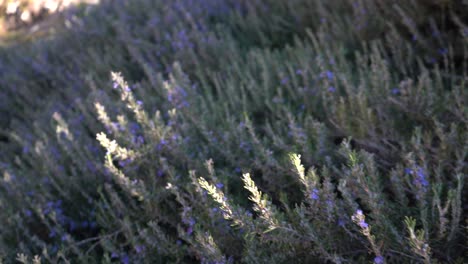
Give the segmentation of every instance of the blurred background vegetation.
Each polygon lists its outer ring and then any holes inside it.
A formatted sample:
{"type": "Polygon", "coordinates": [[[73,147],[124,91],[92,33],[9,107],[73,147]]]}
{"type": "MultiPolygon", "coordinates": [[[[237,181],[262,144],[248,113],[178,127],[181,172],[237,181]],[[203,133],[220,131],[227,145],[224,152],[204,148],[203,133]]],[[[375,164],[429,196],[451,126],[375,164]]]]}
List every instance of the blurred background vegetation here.
{"type": "Polygon", "coordinates": [[[3,263],[268,263],[402,263],[467,263],[467,158],[468,4],[463,1],[442,0],[386,1],[360,0],[178,0],[24,1],[0,0],[0,227],[0,256],[3,263]]]}

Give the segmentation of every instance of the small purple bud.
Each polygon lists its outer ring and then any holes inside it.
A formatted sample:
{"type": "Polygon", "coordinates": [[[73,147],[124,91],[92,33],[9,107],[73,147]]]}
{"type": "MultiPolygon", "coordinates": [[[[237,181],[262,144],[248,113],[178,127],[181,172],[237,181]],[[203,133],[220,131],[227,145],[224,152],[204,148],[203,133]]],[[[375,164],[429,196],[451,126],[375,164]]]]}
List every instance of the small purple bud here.
{"type": "Polygon", "coordinates": [[[439,50],[438,48],[438,53],[441,55],[446,55],[448,53],[448,49],[446,48],[440,48],[439,50]]]}
{"type": "Polygon", "coordinates": [[[191,235],[193,233],[193,229],[190,225],[190,227],[188,227],[187,231],[187,235],[191,235]]]}
{"type": "Polygon", "coordinates": [[[164,175],[164,171],[162,169],[158,169],[157,174],[158,177],[162,177],[164,175]]]}
{"type": "Polygon", "coordinates": [[[24,146],[22,150],[22,151],[24,154],[28,154],[30,151],[29,146],[24,146]]]}
{"type": "Polygon", "coordinates": [[[191,226],[195,225],[196,221],[192,218],[190,218],[189,222],[187,223],[191,226]]]}
{"type": "Polygon", "coordinates": [[[338,225],[341,227],[345,226],[345,224],[344,220],[340,219],[338,221],[338,225]]]}
{"type": "Polygon", "coordinates": [[[314,200],[318,200],[319,198],[319,194],[318,190],[314,188],[311,193],[310,196],[310,198],[314,200]]]}
{"type": "Polygon", "coordinates": [[[126,254],[122,256],[121,259],[121,263],[125,264],[129,264],[130,263],[128,255],[126,255],[126,254]]]}
{"type": "Polygon", "coordinates": [[[89,225],[88,221],[84,221],[81,223],[81,227],[83,228],[87,228],[89,225]]]}
{"type": "Polygon", "coordinates": [[[54,230],[50,231],[49,236],[49,238],[52,238],[56,236],[56,232],[57,231],[54,230]]]}
{"type": "Polygon", "coordinates": [[[135,246],[135,251],[138,253],[142,253],[145,249],[146,248],[142,245],[139,245],[135,246]]]}
{"type": "Polygon", "coordinates": [[[368,224],[363,220],[362,219],[359,223],[359,226],[364,229],[367,228],[368,228],[368,224]]]}
{"type": "Polygon", "coordinates": [[[75,222],[76,221],[70,221],[69,225],[70,227],[70,231],[74,231],[77,227],[77,226],[75,222]]]}
{"type": "Polygon", "coordinates": [[[397,88],[393,88],[391,91],[391,92],[393,95],[397,95],[400,94],[400,90],[397,88]]]}
{"type": "Polygon", "coordinates": [[[377,264],[383,264],[384,262],[384,258],[382,256],[378,256],[374,258],[374,263],[377,264]]]}

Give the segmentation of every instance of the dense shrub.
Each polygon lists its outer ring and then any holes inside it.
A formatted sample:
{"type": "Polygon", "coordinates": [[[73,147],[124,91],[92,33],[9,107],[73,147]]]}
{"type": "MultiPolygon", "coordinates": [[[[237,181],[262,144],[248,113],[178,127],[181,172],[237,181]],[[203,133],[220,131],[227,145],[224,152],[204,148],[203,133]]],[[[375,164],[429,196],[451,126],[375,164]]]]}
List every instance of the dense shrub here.
{"type": "Polygon", "coordinates": [[[0,48],[0,170],[3,176],[0,186],[0,254],[6,262],[141,263],[283,263],[290,260],[300,263],[466,263],[467,217],[466,196],[467,125],[466,98],[468,39],[466,5],[455,1],[332,1],[292,0],[288,1],[190,0],[159,1],[149,0],[103,1],[98,7],[80,7],[66,22],[68,30],[27,44],[0,48]]]}

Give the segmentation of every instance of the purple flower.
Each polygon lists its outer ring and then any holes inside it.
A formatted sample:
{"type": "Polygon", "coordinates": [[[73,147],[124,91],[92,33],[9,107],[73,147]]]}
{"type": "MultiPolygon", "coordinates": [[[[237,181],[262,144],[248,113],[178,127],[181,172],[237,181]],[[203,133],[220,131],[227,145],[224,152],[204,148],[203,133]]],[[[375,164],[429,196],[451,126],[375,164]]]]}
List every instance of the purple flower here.
{"type": "Polygon", "coordinates": [[[365,217],[362,210],[358,209],[355,214],[355,215],[352,216],[353,220],[354,221],[363,229],[365,229],[369,227],[369,226],[365,221],[365,217]]]}
{"type": "Polygon", "coordinates": [[[193,229],[190,225],[190,227],[188,227],[186,233],[188,234],[186,235],[191,235],[193,233],[193,229]]]}
{"type": "Polygon", "coordinates": [[[332,80],[334,76],[333,72],[329,71],[326,71],[326,75],[329,80],[332,80]]]}
{"type": "Polygon", "coordinates": [[[31,217],[32,216],[32,212],[29,210],[25,210],[25,212],[24,212],[27,217],[31,217]]]}
{"type": "Polygon", "coordinates": [[[374,263],[377,264],[383,264],[384,262],[384,258],[382,256],[378,256],[374,258],[374,263]]]}
{"type": "Polygon", "coordinates": [[[239,145],[239,147],[245,151],[245,152],[249,152],[251,151],[251,147],[250,146],[247,142],[242,141],[239,145]]]}
{"type": "Polygon", "coordinates": [[[224,187],[224,184],[222,183],[218,183],[217,182],[216,187],[220,189],[224,187]]]}
{"type": "Polygon", "coordinates": [[[336,88],[334,86],[330,86],[328,89],[328,91],[333,93],[336,92],[336,88]]]}
{"type": "Polygon", "coordinates": [[[359,224],[360,227],[364,229],[367,228],[368,228],[368,224],[364,221],[366,220],[360,220],[358,224],[359,224]]]}
{"type": "Polygon", "coordinates": [[[438,48],[438,53],[441,55],[446,55],[448,53],[448,49],[446,48],[440,48],[439,50],[438,48]]]}
{"type": "Polygon", "coordinates": [[[95,173],[97,171],[96,167],[91,161],[87,160],[86,162],[86,166],[89,171],[93,173],[95,173]]]}
{"type": "Polygon", "coordinates": [[[422,186],[424,188],[428,187],[429,185],[429,183],[427,179],[427,176],[423,168],[417,166],[415,172],[413,169],[407,168],[405,169],[405,173],[411,175],[415,175],[415,177],[412,183],[418,186],[422,186]]]}
{"type": "Polygon", "coordinates": [[[319,198],[319,193],[317,189],[315,188],[314,188],[311,193],[310,196],[310,198],[314,200],[318,200],[319,198]]]}
{"type": "Polygon", "coordinates": [[[136,102],[140,107],[143,103],[143,102],[139,100],[137,100],[136,102]]]}
{"type": "Polygon", "coordinates": [[[122,261],[120,262],[124,264],[128,264],[130,263],[128,255],[124,254],[120,259],[122,261]]]}
{"type": "Polygon", "coordinates": [[[49,238],[52,238],[56,236],[56,231],[53,229],[52,229],[49,234],[49,238]]]}
{"type": "Polygon", "coordinates": [[[339,219],[338,222],[338,226],[342,227],[345,226],[345,223],[343,219],[339,219]]]}
{"type": "Polygon", "coordinates": [[[428,180],[427,182],[427,177],[423,169],[424,168],[418,167],[418,169],[416,171],[416,176],[415,183],[420,185],[424,187],[427,187],[429,184],[428,180]]]}
{"type": "Polygon", "coordinates": [[[131,161],[130,159],[125,159],[127,160],[122,160],[118,162],[121,167],[125,167],[132,162],[131,161]]]}
{"type": "Polygon", "coordinates": [[[303,73],[303,71],[299,69],[297,70],[296,71],[297,76],[298,75],[302,75],[303,73]]]}
{"type": "Polygon", "coordinates": [[[142,245],[136,245],[135,247],[135,251],[138,253],[142,253],[145,249],[146,248],[142,245]]]}
{"type": "Polygon", "coordinates": [[[24,154],[28,154],[30,150],[29,146],[24,146],[22,150],[22,151],[24,154]]]}
{"type": "Polygon", "coordinates": [[[393,88],[391,91],[391,92],[393,95],[397,95],[400,94],[400,90],[397,88],[393,88]]]}
{"type": "Polygon", "coordinates": [[[69,227],[70,231],[72,231],[76,230],[77,227],[76,222],[72,220],[72,221],[69,222],[69,227]]]}
{"type": "Polygon", "coordinates": [[[157,149],[160,150],[166,145],[169,143],[164,139],[161,139],[159,144],[157,145],[157,149]]]}
{"type": "Polygon", "coordinates": [[[189,222],[187,223],[191,226],[195,225],[196,221],[194,220],[196,219],[190,218],[189,222]]]}
{"type": "Polygon", "coordinates": [[[84,221],[81,223],[81,227],[86,228],[90,225],[89,224],[88,221],[84,221]]]}
{"type": "Polygon", "coordinates": [[[288,77],[284,77],[281,81],[281,84],[285,85],[286,84],[289,82],[289,78],[288,77]]]}
{"type": "Polygon", "coordinates": [[[118,83],[117,82],[113,82],[113,89],[117,89],[118,87],[118,83]]]}
{"type": "Polygon", "coordinates": [[[186,99],[188,95],[184,88],[177,86],[179,87],[176,87],[168,93],[167,98],[170,103],[171,103],[178,109],[185,107],[187,107],[190,105],[186,99]]]}
{"type": "Polygon", "coordinates": [[[144,137],[140,135],[132,138],[132,142],[139,147],[140,146],[144,144],[144,137]]]}
{"type": "Polygon", "coordinates": [[[164,171],[162,169],[158,169],[157,174],[158,177],[160,177],[164,176],[164,171]]]}
{"type": "Polygon", "coordinates": [[[130,127],[130,132],[134,135],[136,135],[141,129],[141,128],[138,123],[132,122],[131,124],[130,122],[129,129],[130,127]]]}

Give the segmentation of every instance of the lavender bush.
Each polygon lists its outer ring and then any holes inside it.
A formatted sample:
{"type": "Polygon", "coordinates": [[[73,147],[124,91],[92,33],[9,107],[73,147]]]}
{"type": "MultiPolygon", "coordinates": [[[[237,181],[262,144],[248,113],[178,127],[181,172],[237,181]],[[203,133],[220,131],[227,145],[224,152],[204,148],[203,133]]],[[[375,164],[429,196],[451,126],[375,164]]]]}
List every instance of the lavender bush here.
{"type": "Polygon", "coordinates": [[[4,263],[189,263],[422,263],[465,263],[467,248],[466,165],[468,145],[467,136],[468,28],[467,5],[456,1],[415,1],[213,0],[119,0],[102,2],[97,6],[82,6],[66,17],[67,30],[32,42],[0,49],[0,211],[0,255],[4,263]]]}

